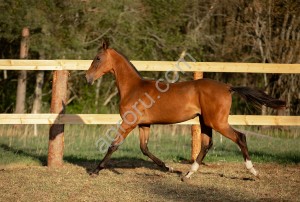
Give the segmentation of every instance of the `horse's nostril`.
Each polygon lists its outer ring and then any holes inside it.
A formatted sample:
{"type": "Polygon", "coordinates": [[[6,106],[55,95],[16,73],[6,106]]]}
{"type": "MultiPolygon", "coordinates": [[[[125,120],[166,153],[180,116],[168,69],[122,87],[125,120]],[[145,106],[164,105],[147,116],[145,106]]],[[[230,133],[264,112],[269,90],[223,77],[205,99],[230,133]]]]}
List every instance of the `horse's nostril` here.
{"type": "Polygon", "coordinates": [[[89,77],[87,74],[86,77],[87,83],[91,84],[92,85],[94,81],[92,77],[89,77]]]}

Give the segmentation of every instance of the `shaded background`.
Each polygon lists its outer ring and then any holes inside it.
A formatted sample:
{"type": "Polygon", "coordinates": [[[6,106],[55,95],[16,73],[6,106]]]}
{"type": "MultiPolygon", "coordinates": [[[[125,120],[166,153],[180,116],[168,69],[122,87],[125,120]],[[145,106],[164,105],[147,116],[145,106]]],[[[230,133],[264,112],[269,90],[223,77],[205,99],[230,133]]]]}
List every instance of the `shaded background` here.
{"type": "MultiPolygon", "coordinates": [[[[167,60],[176,61],[182,52],[186,51],[198,61],[238,62],[281,63],[300,63],[300,2],[284,0],[227,0],[223,1],[213,0],[174,1],[144,0],[101,1],[85,0],[68,0],[64,1],[56,0],[37,1],[33,0],[0,0],[0,55],[1,59],[15,59],[19,58],[21,35],[22,29],[27,26],[30,30],[29,52],[28,59],[93,59],[103,38],[109,38],[112,47],[120,51],[131,60],[167,60]]],[[[112,76],[106,76],[94,86],[88,86],[85,81],[84,72],[76,71],[71,71],[69,80],[68,107],[68,113],[118,113],[118,97],[112,76]]],[[[269,74],[255,74],[205,73],[205,77],[215,79],[226,83],[261,88],[273,96],[288,101],[289,108],[280,114],[293,115],[299,115],[300,110],[299,75],[269,74]]],[[[14,113],[15,107],[18,71],[0,71],[0,113],[14,113]]],[[[43,79],[41,112],[49,112],[52,76],[50,71],[45,71],[43,79]]],[[[37,71],[28,71],[27,76],[26,112],[31,112],[35,97],[36,77],[37,71]]],[[[278,112],[255,110],[234,96],[232,114],[275,114],[278,112]]],[[[163,72],[142,73],[145,77],[157,79],[163,77],[163,72]]],[[[192,80],[192,74],[185,74],[180,80],[192,80]]]]}

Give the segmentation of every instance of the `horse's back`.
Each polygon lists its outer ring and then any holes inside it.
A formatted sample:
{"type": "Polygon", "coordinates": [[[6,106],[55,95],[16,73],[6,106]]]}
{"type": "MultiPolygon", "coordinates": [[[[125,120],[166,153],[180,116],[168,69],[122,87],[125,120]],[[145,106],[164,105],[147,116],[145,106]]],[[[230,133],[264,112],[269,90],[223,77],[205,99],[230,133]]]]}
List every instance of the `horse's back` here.
{"type": "Polygon", "coordinates": [[[204,79],[201,79],[195,80],[196,85],[199,87],[201,87],[201,89],[205,90],[205,89],[209,90],[213,90],[218,91],[228,92],[230,88],[230,86],[226,84],[215,80],[203,78],[204,79]]]}

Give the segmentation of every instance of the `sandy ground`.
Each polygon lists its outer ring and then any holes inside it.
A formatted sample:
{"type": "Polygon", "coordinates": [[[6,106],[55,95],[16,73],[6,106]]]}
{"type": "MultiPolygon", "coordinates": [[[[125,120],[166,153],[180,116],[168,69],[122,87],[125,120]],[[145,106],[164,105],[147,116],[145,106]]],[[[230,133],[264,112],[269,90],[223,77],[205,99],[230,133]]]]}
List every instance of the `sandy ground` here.
{"type": "MultiPolygon", "coordinates": [[[[113,161],[108,169],[102,171],[98,177],[94,178],[90,177],[87,172],[93,165],[79,165],[67,164],[61,169],[50,169],[46,167],[38,166],[24,166],[12,165],[0,168],[0,201],[300,201],[300,165],[258,164],[256,162],[255,166],[260,173],[260,179],[256,179],[249,174],[245,168],[243,163],[211,163],[206,166],[201,166],[199,172],[193,175],[192,179],[187,182],[182,182],[178,174],[161,172],[152,162],[141,160],[131,161],[113,161]]],[[[171,163],[170,165],[176,169],[185,172],[189,170],[190,164],[171,163]]]]}

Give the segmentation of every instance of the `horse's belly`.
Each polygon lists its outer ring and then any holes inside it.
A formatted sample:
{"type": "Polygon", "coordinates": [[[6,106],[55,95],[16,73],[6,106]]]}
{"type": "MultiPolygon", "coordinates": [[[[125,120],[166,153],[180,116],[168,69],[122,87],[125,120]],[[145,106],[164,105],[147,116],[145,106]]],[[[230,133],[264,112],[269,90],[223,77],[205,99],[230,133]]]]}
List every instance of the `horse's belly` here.
{"type": "Polygon", "coordinates": [[[146,115],[141,118],[141,122],[143,122],[149,124],[170,124],[183,122],[194,118],[200,113],[199,110],[198,110],[191,108],[189,109],[185,108],[175,109],[177,108],[167,109],[166,108],[162,110],[157,110],[153,109],[152,111],[144,113],[146,115]]]}

